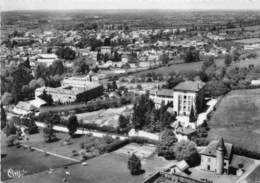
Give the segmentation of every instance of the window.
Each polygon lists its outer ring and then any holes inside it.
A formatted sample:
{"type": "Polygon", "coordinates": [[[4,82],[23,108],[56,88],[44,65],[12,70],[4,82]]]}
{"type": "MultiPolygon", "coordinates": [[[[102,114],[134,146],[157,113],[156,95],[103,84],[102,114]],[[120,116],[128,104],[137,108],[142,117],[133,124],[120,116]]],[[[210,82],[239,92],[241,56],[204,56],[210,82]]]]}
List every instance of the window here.
{"type": "Polygon", "coordinates": [[[208,158],[208,162],[211,162],[211,158],[208,158]]]}

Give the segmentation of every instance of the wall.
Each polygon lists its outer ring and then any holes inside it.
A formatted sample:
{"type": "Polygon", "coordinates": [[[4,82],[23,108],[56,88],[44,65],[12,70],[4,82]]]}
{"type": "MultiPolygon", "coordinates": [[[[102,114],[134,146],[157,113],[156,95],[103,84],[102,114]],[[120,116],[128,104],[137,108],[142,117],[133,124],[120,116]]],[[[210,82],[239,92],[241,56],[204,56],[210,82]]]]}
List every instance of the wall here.
{"type": "Polygon", "coordinates": [[[159,135],[157,134],[147,132],[140,130],[131,129],[128,134],[130,137],[134,137],[134,136],[147,138],[153,140],[159,140],[159,135]]]}

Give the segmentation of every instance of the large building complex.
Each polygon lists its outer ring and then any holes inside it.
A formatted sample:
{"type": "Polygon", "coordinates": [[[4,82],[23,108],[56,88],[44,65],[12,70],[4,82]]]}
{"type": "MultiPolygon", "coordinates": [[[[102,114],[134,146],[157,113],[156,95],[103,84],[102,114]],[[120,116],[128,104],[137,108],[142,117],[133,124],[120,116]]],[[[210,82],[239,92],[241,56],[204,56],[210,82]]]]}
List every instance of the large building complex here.
{"type": "Polygon", "coordinates": [[[37,88],[35,91],[35,98],[42,94],[44,90],[50,95],[52,96],[54,102],[68,103],[78,101],[76,102],[83,101],[88,101],[99,96],[103,94],[103,87],[99,83],[93,82],[88,81],[87,78],[73,77],[69,78],[67,78],[62,81],[62,86],[57,88],[45,87],[37,88]]]}

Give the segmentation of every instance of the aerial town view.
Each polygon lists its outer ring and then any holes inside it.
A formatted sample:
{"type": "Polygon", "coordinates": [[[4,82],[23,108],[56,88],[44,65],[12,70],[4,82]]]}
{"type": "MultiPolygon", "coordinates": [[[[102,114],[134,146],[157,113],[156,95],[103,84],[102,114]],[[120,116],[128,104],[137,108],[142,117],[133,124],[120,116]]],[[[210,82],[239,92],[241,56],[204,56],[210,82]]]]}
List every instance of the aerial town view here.
{"type": "Polygon", "coordinates": [[[260,0],[91,0],[1,0],[1,55],[1,182],[6,183],[188,183],[260,183],[260,0]]]}

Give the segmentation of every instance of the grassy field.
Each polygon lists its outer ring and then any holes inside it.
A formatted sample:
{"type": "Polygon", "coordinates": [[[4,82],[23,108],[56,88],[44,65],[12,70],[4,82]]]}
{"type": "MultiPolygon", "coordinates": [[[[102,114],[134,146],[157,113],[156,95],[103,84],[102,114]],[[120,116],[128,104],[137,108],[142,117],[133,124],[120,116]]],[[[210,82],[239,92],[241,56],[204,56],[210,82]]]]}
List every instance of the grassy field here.
{"type": "Polygon", "coordinates": [[[252,89],[250,90],[236,90],[231,92],[223,98],[213,115],[209,123],[211,129],[209,133],[209,139],[216,139],[220,136],[223,136],[223,138],[232,143],[251,150],[260,151],[260,116],[260,89],[252,89]]]}
{"type": "MultiPolygon", "coordinates": [[[[168,161],[154,160],[156,161],[150,160],[142,161],[142,166],[146,173],[136,176],[130,175],[127,165],[128,156],[121,155],[110,153],[111,154],[106,154],[88,161],[88,165],[84,166],[80,164],[76,164],[68,167],[68,171],[70,172],[70,177],[68,178],[68,182],[77,183],[87,182],[88,183],[131,183],[142,182],[145,176],[154,171],[165,166],[169,163],[168,161]]],[[[47,171],[32,175],[26,176],[19,180],[11,180],[6,182],[13,183],[36,183],[34,182],[41,183],[53,183],[62,182],[63,178],[64,178],[65,172],[64,168],[59,168],[54,170],[55,171],[50,175],[47,171]]]]}
{"type": "Polygon", "coordinates": [[[1,160],[1,179],[4,180],[12,178],[19,182],[19,176],[20,175],[16,174],[12,176],[8,176],[8,170],[10,171],[24,173],[24,175],[28,175],[36,173],[47,170],[50,168],[55,168],[62,167],[66,165],[74,164],[74,162],[64,159],[56,157],[50,155],[46,156],[42,153],[35,151],[31,151],[22,147],[19,148],[15,147],[8,147],[4,144],[5,140],[4,141],[5,138],[2,134],[1,145],[1,154],[5,154],[4,155],[1,160]]]}
{"type": "MultiPolygon", "coordinates": [[[[163,75],[167,75],[172,72],[176,72],[176,73],[188,71],[200,71],[203,63],[203,61],[199,61],[201,62],[183,63],[175,64],[168,66],[166,66],[151,70],[148,70],[140,72],[133,74],[134,76],[138,76],[149,73],[154,72],[154,73],[158,73],[163,75]]],[[[258,57],[258,58],[242,60],[235,62],[232,63],[232,65],[240,67],[246,67],[252,64],[255,66],[260,66],[260,51],[254,51],[257,53],[258,57]]],[[[216,66],[223,66],[224,64],[224,58],[219,58],[215,59],[216,66]]]]}

